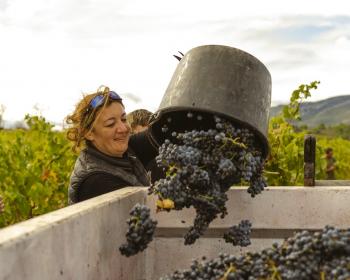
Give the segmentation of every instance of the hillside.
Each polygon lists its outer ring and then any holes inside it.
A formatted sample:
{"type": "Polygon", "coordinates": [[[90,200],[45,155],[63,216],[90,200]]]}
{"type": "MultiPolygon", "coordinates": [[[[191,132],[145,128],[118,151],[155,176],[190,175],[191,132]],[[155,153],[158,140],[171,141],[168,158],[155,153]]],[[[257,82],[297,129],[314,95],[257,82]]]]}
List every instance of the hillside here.
{"type": "MultiPolygon", "coordinates": [[[[302,120],[297,124],[300,125],[306,124],[309,128],[315,127],[321,124],[330,125],[345,124],[350,125],[350,95],[344,95],[330,98],[315,102],[306,102],[301,105],[301,114],[302,120]]],[[[15,121],[3,120],[1,127],[8,129],[19,127],[27,127],[23,120],[21,121],[15,121]]],[[[271,107],[270,116],[274,116],[281,112],[283,105],[271,107]]],[[[60,130],[62,129],[62,123],[54,123],[55,129],[60,130]]]]}
{"type": "MultiPolygon", "coordinates": [[[[302,121],[300,121],[300,124],[305,124],[309,127],[313,127],[317,126],[321,124],[330,125],[336,125],[341,123],[350,125],[350,95],[345,95],[343,96],[338,96],[315,102],[306,102],[301,105],[301,115],[302,121]]],[[[279,113],[282,109],[283,105],[271,107],[270,116],[274,116],[279,113]]]]}

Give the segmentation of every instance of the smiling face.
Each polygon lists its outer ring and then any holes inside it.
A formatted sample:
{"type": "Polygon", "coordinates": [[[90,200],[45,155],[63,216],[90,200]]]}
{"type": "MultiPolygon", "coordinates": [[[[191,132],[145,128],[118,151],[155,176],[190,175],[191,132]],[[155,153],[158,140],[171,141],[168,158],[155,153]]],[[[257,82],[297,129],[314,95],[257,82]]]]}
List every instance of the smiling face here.
{"type": "Polygon", "coordinates": [[[91,141],[98,150],[105,154],[116,157],[122,157],[128,147],[128,143],[131,129],[126,119],[126,114],[124,108],[119,102],[113,102],[103,109],[95,123],[93,129],[85,135],[86,139],[91,141]]]}

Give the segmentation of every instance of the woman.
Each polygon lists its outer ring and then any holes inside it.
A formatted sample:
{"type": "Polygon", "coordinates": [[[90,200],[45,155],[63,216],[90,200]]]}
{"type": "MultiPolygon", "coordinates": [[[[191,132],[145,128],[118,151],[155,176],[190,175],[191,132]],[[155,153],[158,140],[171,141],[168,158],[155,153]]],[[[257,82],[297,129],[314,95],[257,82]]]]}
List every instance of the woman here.
{"type": "Polygon", "coordinates": [[[74,142],[73,150],[76,151],[83,143],[85,147],[80,153],[71,176],[70,181],[68,198],[70,204],[78,202],[112,191],[128,186],[146,186],[150,184],[145,167],[157,154],[157,149],[151,141],[147,131],[130,136],[130,127],[127,122],[125,110],[122,99],[117,93],[110,91],[108,87],[100,87],[97,92],[86,96],[78,103],[73,114],[67,117],[67,123],[71,125],[67,133],[68,139],[74,142]]]}

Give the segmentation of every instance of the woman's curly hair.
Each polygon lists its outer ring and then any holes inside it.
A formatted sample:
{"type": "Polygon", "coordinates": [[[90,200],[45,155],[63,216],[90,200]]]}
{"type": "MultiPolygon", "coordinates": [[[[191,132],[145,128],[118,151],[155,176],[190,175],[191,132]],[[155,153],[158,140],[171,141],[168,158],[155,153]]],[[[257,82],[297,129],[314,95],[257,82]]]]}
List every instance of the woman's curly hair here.
{"type": "Polygon", "coordinates": [[[96,92],[90,94],[84,95],[82,99],[76,106],[74,112],[66,117],[66,122],[69,126],[66,135],[67,135],[67,139],[73,142],[72,151],[77,152],[82,146],[82,144],[85,144],[85,135],[93,129],[95,123],[99,117],[104,108],[109,105],[113,102],[117,102],[124,106],[121,100],[115,100],[111,99],[108,95],[110,91],[109,87],[104,86],[100,86],[96,92]],[[93,98],[99,95],[103,95],[109,97],[104,99],[104,105],[91,110],[90,104],[93,98]]]}

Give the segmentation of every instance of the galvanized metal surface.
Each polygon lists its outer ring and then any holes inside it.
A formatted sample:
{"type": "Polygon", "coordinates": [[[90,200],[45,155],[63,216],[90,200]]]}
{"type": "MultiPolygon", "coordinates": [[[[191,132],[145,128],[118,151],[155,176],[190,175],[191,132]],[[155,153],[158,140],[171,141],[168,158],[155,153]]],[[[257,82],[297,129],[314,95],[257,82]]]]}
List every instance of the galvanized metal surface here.
{"type": "Polygon", "coordinates": [[[350,227],[350,186],[329,187],[270,187],[260,195],[253,199],[247,193],[245,187],[235,187],[229,191],[228,216],[224,219],[219,219],[214,222],[206,235],[191,246],[184,246],[182,236],[194,220],[194,212],[190,210],[155,213],[155,199],[146,195],[148,189],[135,187],[122,189],[27,221],[4,229],[0,231],[0,279],[86,279],[153,280],[176,269],[188,268],[192,258],[199,258],[203,255],[214,257],[220,252],[239,254],[248,251],[261,250],[301,229],[318,230],[328,224],[343,228],[350,227]],[[122,257],[117,248],[125,241],[126,223],[131,208],[136,202],[145,203],[152,208],[152,214],[158,221],[158,230],[154,240],[145,252],[130,258],[122,257]],[[250,219],[253,224],[252,245],[244,249],[238,248],[224,242],[220,237],[227,228],[238,223],[242,219],[250,219]]]}
{"type": "MultiPolygon", "coordinates": [[[[222,115],[241,126],[247,126],[254,130],[259,140],[265,156],[268,152],[267,134],[269,113],[271,102],[271,75],[263,63],[253,56],[241,50],[227,46],[213,45],[208,45],[195,48],[186,53],[179,63],[174,73],[151,125],[151,131],[159,143],[163,140],[160,132],[161,126],[156,124],[167,119],[169,113],[186,111],[203,112],[222,115]]],[[[192,120],[188,119],[181,122],[173,122],[169,125],[180,127],[184,125],[190,127],[192,120]]],[[[198,126],[198,122],[192,122],[193,128],[198,126]]]]}

